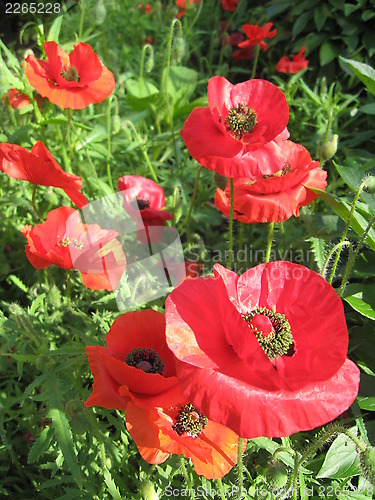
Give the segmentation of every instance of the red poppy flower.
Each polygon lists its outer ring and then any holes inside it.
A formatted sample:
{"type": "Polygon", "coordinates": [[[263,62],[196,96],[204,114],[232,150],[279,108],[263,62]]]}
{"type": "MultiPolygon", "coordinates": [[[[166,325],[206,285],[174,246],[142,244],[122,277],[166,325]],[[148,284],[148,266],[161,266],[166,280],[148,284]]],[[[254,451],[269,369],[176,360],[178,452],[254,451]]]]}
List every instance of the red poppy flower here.
{"type": "Polygon", "coordinates": [[[140,176],[124,176],[118,179],[118,189],[122,192],[124,200],[124,207],[137,222],[138,230],[137,238],[144,243],[159,241],[162,237],[163,229],[166,221],[173,219],[173,215],[166,210],[162,210],[165,205],[165,198],[163,188],[151,180],[140,176]],[[139,219],[140,214],[141,222],[139,219]]]}
{"type": "MultiPolygon", "coordinates": [[[[187,0],[176,0],[176,4],[179,8],[180,10],[176,16],[176,18],[180,18],[184,16],[186,13],[187,8],[186,6],[186,2],[187,0]]],[[[195,4],[196,5],[200,4],[200,0],[188,0],[188,6],[189,4],[191,6],[195,4]]]]}
{"type": "Polygon", "coordinates": [[[14,88],[13,88],[8,91],[7,95],[3,97],[3,102],[6,104],[9,100],[9,103],[13,109],[21,109],[30,105],[30,102],[27,96],[18,90],[14,88]]]}
{"type": "Polygon", "coordinates": [[[294,74],[298,72],[303,69],[307,68],[309,62],[304,56],[305,48],[301,46],[299,53],[291,57],[287,56],[282,57],[276,66],[276,71],[285,73],[294,74]]]}
{"type": "Polygon", "coordinates": [[[142,3],[138,4],[138,10],[144,10],[145,14],[148,14],[152,12],[152,5],[148,3],[144,5],[142,3]]]}
{"type": "Polygon", "coordinates": [[[34,55],[29,55],[26,59],[25,72],[31,86],[41,95],[53,103],[63,108],[82,109],[90,105],[102,102],[113,92],[115,84],[113,74],[102,64],[90,45],[81,42],[74,45],[74,49],[69,55],[58,46],[56,42],[51,41],[43,44],[48,60],[37,60],[34,55]]]}
{"type": "Polygon", "coordinates": [[[239,0],[222,0],[222,8],[225,10],[229,11],[234,12],[239,2],[239,0]]]}
{"type": "Polygon", "coordinates": [[[245,24],[241,27],[242,30],[248,38],[247,40],[238,44],[241,49],[245,49],[249,47],[253,47],[258,44],[262,50],[266,50],[268,47],[264,40],[265,39],[272,38],[276,36],[278,30],[274,29],[271,32],[272,22],[268,22],[262,27],[257,25],[245,24]]]}
{"type": "Polygon", "coordinates": [[[185,121],[181,134],[190,154],[202,165],[226,177],[247,177],[254,180],[266,175],[270,175],[280,170],[285,163],[284,154],[278,143],[279,138],[285,138],[285,130],[289,117],[289,111],[285,96],[281,90],[271,83],[265,80],[251,80],[233,85],[223,77],[217,76],[210,79],[208,85],[208,107],[198,107],[193,110],[185,121]],[[284,132],[284,136],[278,136],[284,132]]]}
{"type": "Polygon", "coordinates": [[[34,226],[26,225],[20,232],[28,239],[25,248],[26,256],[32,265],[37,269],[43,269],[53,265],[65,269],[75,269],[81,271],[83,285],[91,289],[104,289],[110,291],[116,288],[126,267],[126,259],[120,243],[116,240],[117,232],[112,230],[105,230],[96,224],[82,224],[79,212],[69,207],[60,207],[49,212],[45,222],[34,226]]]}
{"type": "MultiPolygon", "coordinates": [[[[289,152],[286,163],[281,171],[254,182],[248,179],[234,179],[234,218],[244,223],[283,222],[293,215],[298,217],[300,207],[310,204],[317,196],[308,187],[324,190],[327,184],[326,179],[327,173],[319,167],[319,161],[312,161],[309,152],[302,146],[289,141],[284,141],[283,146],[289,152]]],[[[224,191],[218,188],[215,195],[215,206],[228,217],[230,212],[230,186],[229,182],[224,191]]]]}
{"type": "MultiPolygon", "coordinates": [[[[216,479],[226,475],[237,462],[238,452],[238,436],[231,430],[223,425],[209,420],[190,404],[180,404],[168,409],[156,408],[143,408],[129,402],[126,412],[126,425],[129,432],[136,444],[141,455],[148,463],[157,464],[163,463],[171,454],[180,454],[191,459],[197,475],[202,475],[207,479],[216,479]]],[[[242,448],[246,448],[246,442],[242,448]]]]}
{"type": "Polygon", "coordinates": [[[141,405],[153,406],[158,405],[173,405],[181,401],[182,396],[176,377],[175,358],[167,346],[165,338],[165,319],[163,314],[153,310],[142,310],[124,314],[117,318],[112,325],[106,337],[106,347],[94,346],[87,346],[85,349],[94,378],[93,390],[84,406],[98,406],[110,409],[125,409],[130,401],[134,401],[141,405]]]}
{"type": "Polygon", "coordinates": [[[305,267],[291,262],[278,261],[256,266],[240,276],[218,264],[214,265],[214,276],[185,281],[171,293],[166,302],[166,336],[169,347],[181,362],[177,365],[178,377],[186,398],[207,417],[228,426],[241,436],[251,438],[262,436],[275,437],[288,436],[296,432],[309,430],[322,425],[337,417],[349,407],[357,395],[359,382],[359,369],[346,356],[348,345],[348,333],[342,303],[335,291],[321,276],[305,267]]]}
{"type": "Polygon", "coordinates": [[[68,196],[79,209],[88,203],[87,198],[80,192],[82,188],[82,181],[81,177],[63,171],[50,152],[40,140],[32,148],[30,152],[26,149],[18,145],[5,143],[0,144],[0,170],[10,177],[19,180],[25,180],[32,183],[32,184],[62,188],[68,196]]]}

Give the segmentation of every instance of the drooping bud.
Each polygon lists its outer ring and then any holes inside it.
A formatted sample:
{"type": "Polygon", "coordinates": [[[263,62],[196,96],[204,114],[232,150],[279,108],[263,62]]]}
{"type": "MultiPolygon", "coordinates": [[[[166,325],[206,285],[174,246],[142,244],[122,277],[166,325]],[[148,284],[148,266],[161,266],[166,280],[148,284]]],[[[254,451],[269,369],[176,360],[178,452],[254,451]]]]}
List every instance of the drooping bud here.
{"type": "Polygon", "coordinates": [[[103,2],[103,0],[99,0],[97,4],[94,9],[94,17],[97,24],[99,25],[103,23],[105,21],[107,12],[106,8],[103,2]]]}
{"type": "Polygon", "coordinates": [[[324,161],[328,160],[334,156],[337,150],[338,142],[338,135],[334,134],[331,140],[326,142],[322,147],[320,156],[323,161],[324,161]]]}

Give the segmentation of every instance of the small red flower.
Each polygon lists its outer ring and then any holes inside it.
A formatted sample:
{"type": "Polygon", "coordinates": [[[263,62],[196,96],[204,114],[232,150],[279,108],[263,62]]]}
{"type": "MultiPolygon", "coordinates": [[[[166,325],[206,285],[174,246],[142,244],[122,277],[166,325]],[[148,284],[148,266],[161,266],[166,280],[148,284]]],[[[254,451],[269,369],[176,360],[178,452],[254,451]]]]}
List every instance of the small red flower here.
{"type": "Polygon", "coordinates": [[[291,57],[287,56],[282,57],[276,66],[276,71],[285,73],[294,74],[308,67],[309,62],[304,56],[305,48],[301,46],[299,53],[291,57]]]}
{"type": "Polygon", "coordinates": [[[152,406],[159,405],[174,405],[183,399],[176,377],[175,358],[167,346],[165,338],[165,318],[163,314],[153,310],[142,310],[124,314],[117,318],[112,325],[106,337],[106,347],[94,346],[87,346],[85,349],[94,379],[93,390],[84,406],[98,406],[110,409],[125,409],[131,400],[140,405],[152,406]]]}
{"type": "Polygon", "coordinates": [[[82,188],[82,179],[78,176],[63,171],[50,152],[40,140],[32,147],[31,152],[21,146],[6,143],[0,144],[0,170],[10,177],[19,180],[25,180],[32,183],[32,184],[62,188],[77,207],[81,208],[88,203],[87,198],[80,192],[82,188]]]}
{"type": "MultiPolygon", "coordinates": [[[[129,402],[126,412],[126,425],[129,432],[136,444],[141,455],[148,463],[157,464],[163,463],[171,454],[180,454],[191,459],[197,474],[203,476],[207,479],[215,479],[220,478],[227,474],[237,462],[238,452],[238,435],[223,425],[209,420],[190,404],[179,404],[167,409],[159,408],[143,408],[129,402]]],[[[243,443],[243,452],[246,447],[246,442],[243,443]]]]}
{"type": "Polygon", "coordinates": [[[152,5],[148,3],[144,5],[141,2],[138,6],[139,10],[144,10],[145,15],[146,14],[150,14],[152,11],[152,5]]]}
{"type": "MultiPolygon", "coordinates": [[[[244,223],[283,222],[293,215],[298,217],[300,207],[310,204],[317,196],[308,187],[324,190],[327,184],[326,179],[327,173],[319,167],[319,161],[312,161],[309,152],[302,146],[289,141],[284,141],[282,148],[289,152],[285,166],[277,173],[254,182],[248,179],[234,179],[234,218],[244,223]]],[[[215,195],[215,206],[228,217],[230,212],[230,186],[229,182],[224,191],[218,188],[215,195]]]]}
{"type": "Polygon", "coordinates": [[[285,96],[281,90],[271,83],[265,80],[251,80],[233,85],[222,76],[217,76],[210,79],[208,85],[208,107],[198,107],[193,110],[185,121],[181,134],[190,154],[202,165],[226,177],[247,177],[253,180],[275,173],[281,169],[285,163],[284,153],[279,145],[279,139],[285,139],[288,134],[285,130],[289,119],[289,111],[285,96]]]}
{"type": "Polygon", "coordinates": [[[60,207],[49,212],[45,222],[34,226],[26,225],[20,232],[28,239],[25,248],[26,256],[32,265],[37,269],[44,269],[52,265],[65,269],[75,269],[80,271],[83,284],[89,289],[103,289],[111,291],[116,288],[126,267],[126,259],[120,243],[116,239],[117,231],[101,229],[98,224],[82,224],[79,212],[69,207],[60,207]]]}
{"type": "Polygon", "coordinates": [[[271,32],[272,22],[268,22],[262,27],[258,25],[244,24],[241,29],[245,34],[248,38],[247,40],[238,44],[241,49],[245,49],[249,47],[253,47],[258,44],[262,50],[266,50],[268,47],[264,40],[270,38],[276,37],[277,31],[275,27],[271,32]]]}
{"type": "Polygon", "coordinates": [[[188,1],[188,6],[197,5],[200,3],[200,0],[180,0],[176,0],[176,4],[179,8],[180,10],[176,16],[176,18],[180,18],[184,16],[186,13],[187,8],[186,3],[186,1],[188,1]]]}
{"type": "Polygon", "coordinates": [[[118,188],[122,193],[124,200],[124,207],[137,222],[138,231],[137,238],[144,243],[159,241],[162,237],[163,228],[167,220],[173,219],[173,215],[169,212],[163,209],[165,205],[165,198],[163,188],[150,179],[139,176],[124,176],[118,179],[118,188]]]}
{"type": "Polygon", "coordinates": [[[222,8],[225,10],[229,11],[234,12],[239,2],[239,0],[222,0],[222,8]]]}
{"type": "Polygon", "coordinates": [[[27,96],[18,90],[14,88],[13,88],[8,91],[7,95],[3,97],[3,102],[6,104],[9,100],[9,103],[13,109],[21,109],[30,105],[31,104],[27,96]]]}
{"type": "Polygon", "coordinates": [[[56,42],[51,41],[43,44],[48,60],[37,60],[34,55],[29,55],[26,59],[25,72],[31,86],[42,96],[48,98],[50,102],[63,108],[82,109],[90,105],[102,102],[113,92],[115,84],[113,74],[102,64],[90,45],[81,42],[74,45],[74,49],[69,55],[58,46],[56,42]]]}
{"type": "Polygon", "coordinates": [[[185,396],[196,408],[210,419],[228,426],[241,436],[248,438],[263,436],[275,438],[318,427],[336,418],[350,406],[356,397],[359,383],[359,371],[355,364],[346,357],[348,346],[348,332],[342,303],[335,291],[321,276],[305,267],[291,262],[277,261],[256,266],[240,276],[217,264],[213,265],[215,276],[183,281],[168,297],[166,303],[166,335],[168,346],[181,362],[177,364],[177,376],[185,396]]]}

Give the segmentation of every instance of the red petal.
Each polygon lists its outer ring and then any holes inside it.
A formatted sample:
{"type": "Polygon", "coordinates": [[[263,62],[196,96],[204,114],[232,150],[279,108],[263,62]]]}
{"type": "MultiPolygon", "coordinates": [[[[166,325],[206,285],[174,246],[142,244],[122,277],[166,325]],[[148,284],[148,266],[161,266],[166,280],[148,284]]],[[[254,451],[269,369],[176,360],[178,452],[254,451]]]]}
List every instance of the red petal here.
{"type": "Polygon", "coordinates": [[[102,73],[102,64],[90,45],[82,42],[74,45],[74,50],[69,54],[70,64],[75,67],[78,73],[80,85],[87,85],[99,79],[102,73]]]}

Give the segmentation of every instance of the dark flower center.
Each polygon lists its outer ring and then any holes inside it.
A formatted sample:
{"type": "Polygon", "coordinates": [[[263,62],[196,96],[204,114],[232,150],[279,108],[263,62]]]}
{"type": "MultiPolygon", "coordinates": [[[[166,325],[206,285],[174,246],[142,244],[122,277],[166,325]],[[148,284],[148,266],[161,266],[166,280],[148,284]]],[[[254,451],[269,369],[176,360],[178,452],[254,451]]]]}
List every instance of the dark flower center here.
{"type": "Polygon", "coordinates": [[[147,373],[157,373],[162,374],[164,368],[164,364],[157,352],[150,348],[133,348],[128,354],[125,360],[127,364],[143,371],[147,373]]]}
{"type": "Polygon", "coordinates": [[[63,67],[60,74],[62,78],[63,78],[67,81],[71,82],[72,81],[77,82],[81,81],[80,80],[77,69],[73,66],[67,67],[69,66],[63,66],[63,67]]]}
{"type": "Polygon", "coordinates": [[[230,131],[234,133],[234,137],[237,139],[241,139],[244,133],[248,133],[252,132],[257,122],[257,117],[255,111],[244,104],[238,104],[237,106],[230,109],[227,117],[225,120],[225,125],[228,132],[230,131]]]}
{"type": "Polygon", "coordinates": [[[73,246],[75,249],[83,249],[84,247],[84,243],[75,238],[70,238],[67,236],[65,236],[58,244],[58,246],[65,247],[73,246]]]}
{"type": "Polygon", "coordinates": [[[271,361],[280,356],[286,355],[291,357],[294,353],[294,342],[290,325],[284,314],[276,313],[276,311],[268,309],[264,307],[260,308],[259,307],[249,313],[242,315],[248,325],[255,335],[260,345],[271,361]]]}
{"type": "Polygon", "coordinates": [[[137,198],[136,202],[139,209],[139,210],[143,210],[150,207],[150,204],[148,200],[138,199],[137,198]]]}
{"type": "Polygon", "coordinates": [[[177,432],[177,434],[181,436],[185,433],[189,436],[196,438],[203,430],[207,424],[208,420],[204,415],[200,412],[190,403],[189,403],[184,406],[180,410],[175,423],[172,427],[173,430],[177,432]]]}

